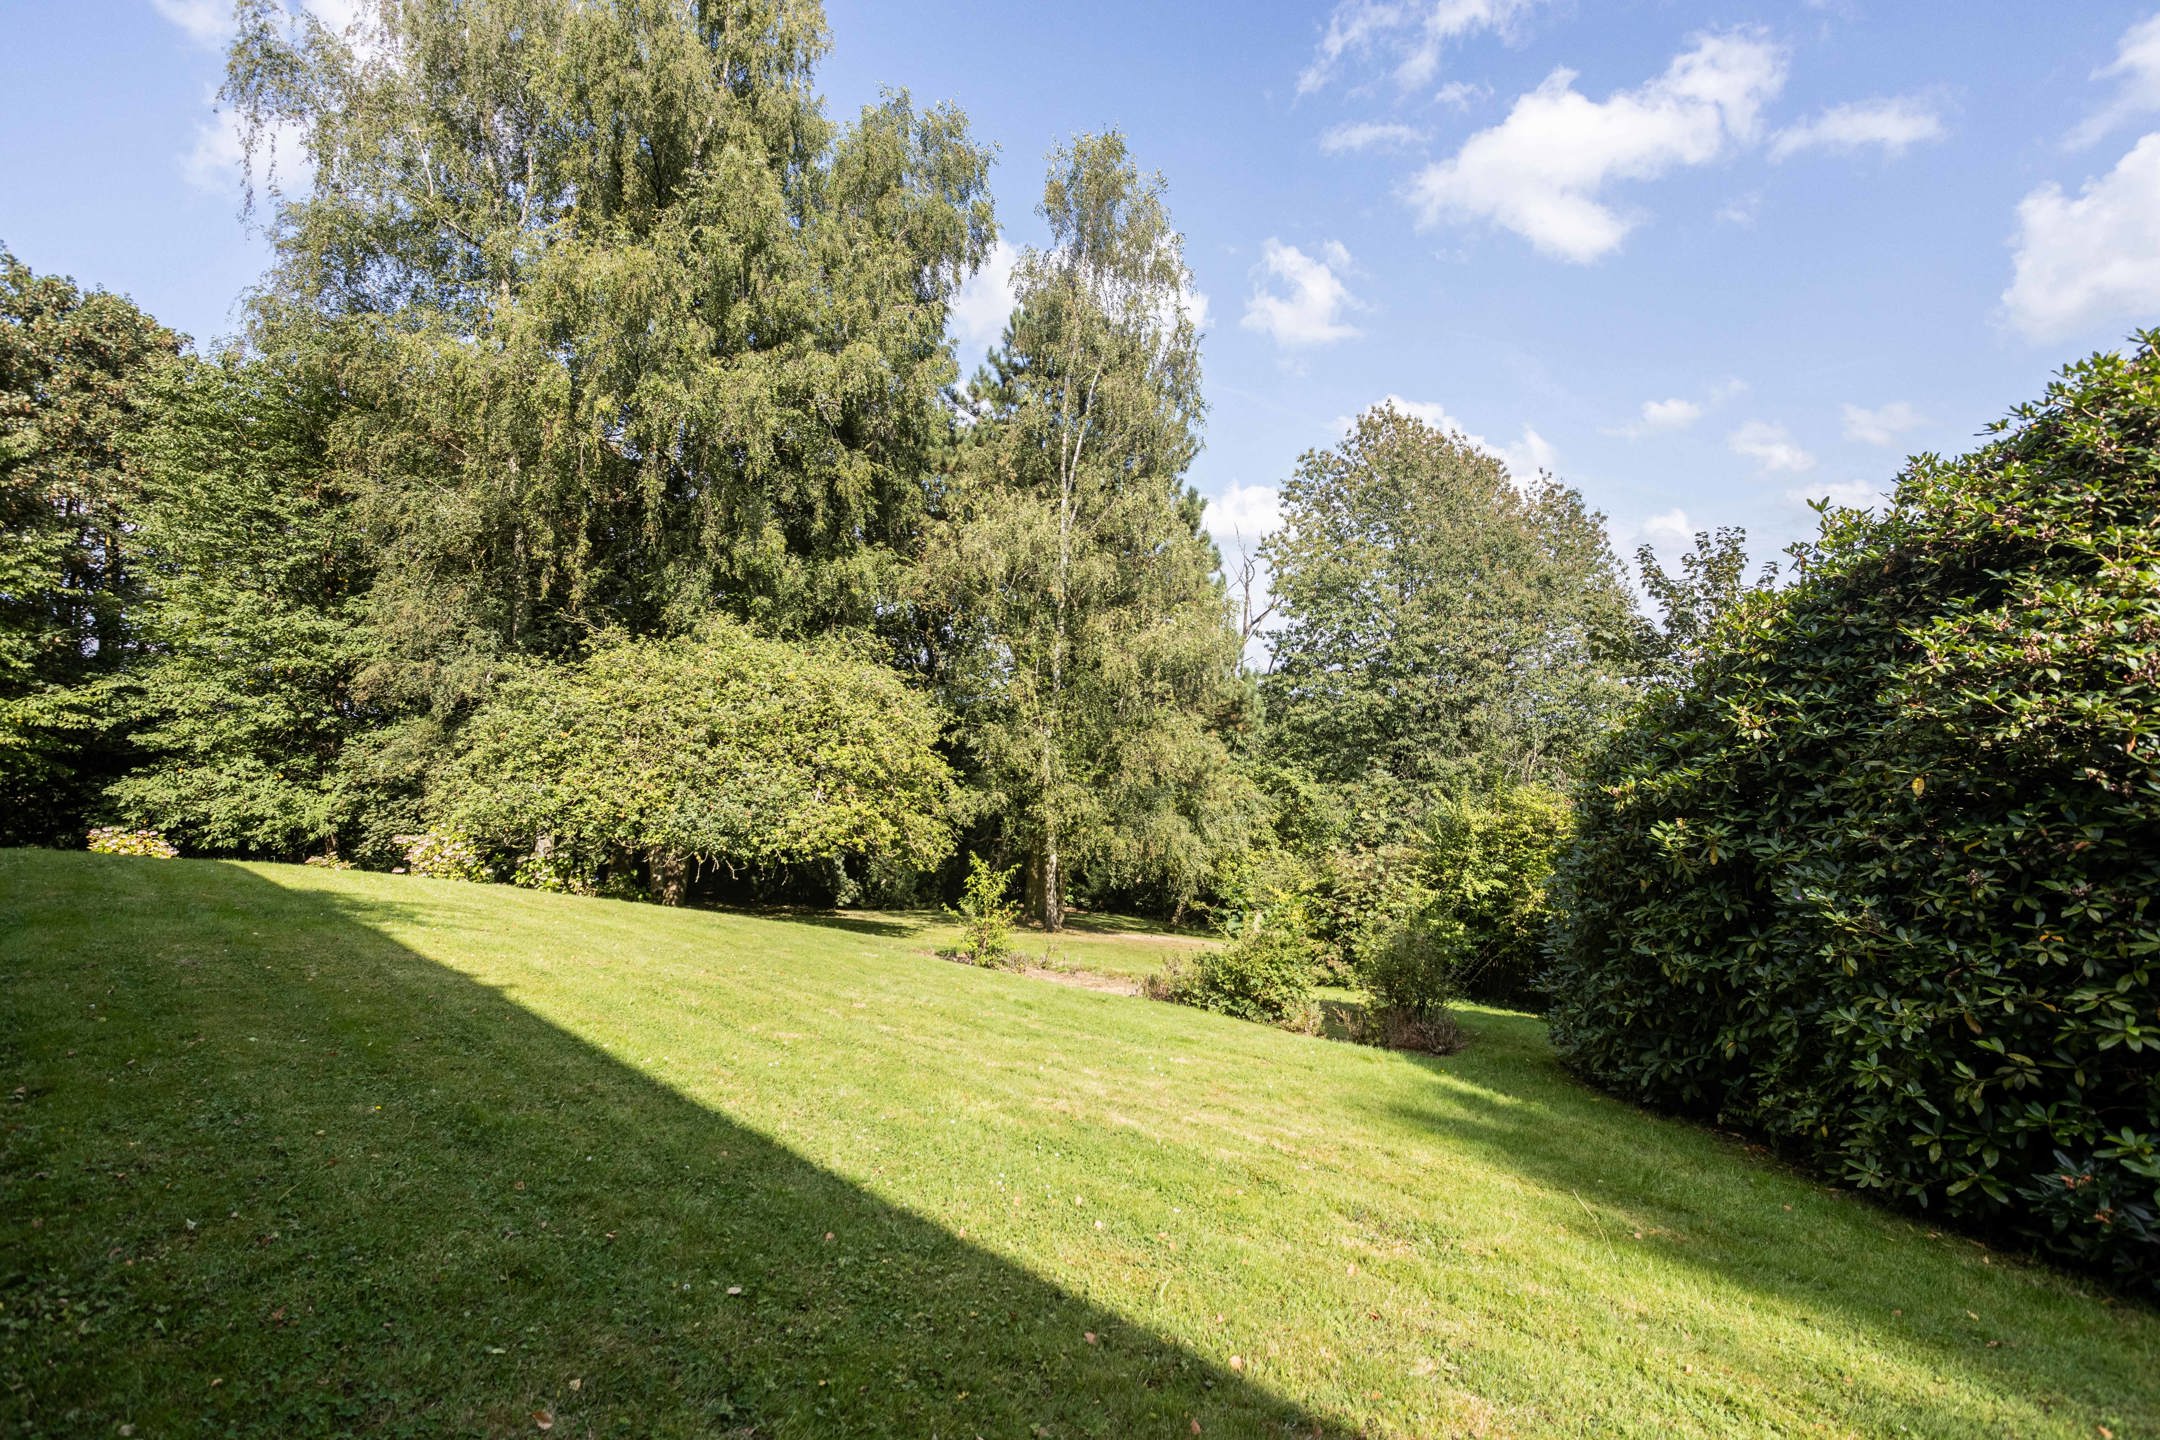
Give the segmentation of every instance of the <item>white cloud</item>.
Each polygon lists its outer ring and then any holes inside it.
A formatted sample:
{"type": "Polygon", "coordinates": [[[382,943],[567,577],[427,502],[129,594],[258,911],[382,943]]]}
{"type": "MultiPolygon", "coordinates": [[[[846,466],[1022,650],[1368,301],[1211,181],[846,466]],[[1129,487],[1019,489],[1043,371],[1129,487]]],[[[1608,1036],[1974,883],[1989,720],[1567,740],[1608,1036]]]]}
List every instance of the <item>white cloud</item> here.
{"type": "Polygon", "coordinates": [[[1691,544],[1695,531],[1685,510],[1677,507],[1669,511],[1648,517],[1635,527],[1636,534],[1641,542],[1685,547],[1691,544]]]}
{"type": "Polygon", "coordinates": [[[1356,336],[1360,332],[1342,318],[1343,312],[1357,304],[1338,272],[1349,269],[1350,256],[1338,242],[1327,242],[1321,259],[1271,238],[1264,243],[1260,270],[1288,286],[1284,293],[1269,289],[1264,282],[1257,284],[1242,318],[1243,326],[1269,334],[1280,346],[1300,346],[1331,343],[1356,336]]]}
{"type": "Polygon", "coordinates": [[[231,34],[234,7],[229,0],[151,0],[152,5],[161,16],[184,31],[191,40],[206,47],[222,48],[231,34]]]}
{"type": "Polygon", "coordinates": [[[1729,447],[1734,453],[1753,460],[1766,472],[1788,471],[1798,473],[1812,469],[1816,462],[1815,457],[1795,443],[1784,427],[1756,419],[1743,424],[1728,437],[1729,447]]]}
{"type": "MultiPolygon", "coordinates": [[[[207,99],[211,113],[197,123],[191,146],[178,157],[182,176],[188,185],[212,196],[239,199],[247,177],[247,158],[237,115],[216,107],[214,95],[207,99]]],[[[272,125],[259,137],[254,176],[259,189],[290,194],[305,191],[311,182],[313,168],[305,147],[305,127],[289,122],[272,125]]]]}
{"type": "Polygon", "coordinates": [[[1865,481],[1845,481],[1788,490],[1785,497],[1790,501],[1804,505],[1817,500],[1826,500],[1834,507],[1858,509],[1871,509],[1885,499],[1884,494],[1878,486],[1865,481]]]}
{"type": "Polygon", "coordinates": [[[2160,110],[2160,12],[2132,26],[2120,40],[2115,61],[2094,73],[2095,80],[2119,79],[2114,98],[2075,129],[2067,141],[2072,148],[2080,148],[2095,143],[2113,129],[2140,114],[2160,110]]]}
{"type": "Polygon", "coordinates": [[[1280,494],[1276,487],[1268,485],[1248,485],[1234,481],[1224,494],[1208,499],[1204,512],[1206,528],[1219,540],[1233,544],[1241,543],[1249,550],[1280,526],[1282,517],[1280,494]]]}
{"type": "Polygon", "coordinates": [[[1926,422],[1908,402],[1897,401],[1872,410],[1849,404],[1843,405],[1844,435],[1850,439],[1875,446],[1889,446],[1896,443],[1897,436],[1926,422]]]}
{"type": "Polygon", "coordinates": [[[1753,226],[1760,209],[1763,194],[1759,191],[1752,191],[1732,198],[1716,211],[1715,217],[1719,222],[1737,225],[1744,228],[1753,226]]]}
{"type": "Polygon", "coordinates": [[[2013,244],[2014,279],[2001,297],[2010,323],[2031,341],[2057,340],[2102,322],[2149,323],[2160,313],[2160,131],[2143,137],[2107,175],[2087,182],[2074,200],[2052,182],[2028,194],[2018,206],[2019,229],[2013,244]]]}
{"type": "Polygon", "coordinates": [[[210,117],[197,123],[193,145],[181,158],[182,175],[190,186],[214,195],[233,195],[239,192],[243,180],[244,149],[236,118],[228,112],[213,110],[210,117]]]}
{"type": "Polygon", "coordinates": [[[1630,439],[1638,439],[1654,433],[1679,431],[1692,426],[1711,409],[1747,390],[1746,383],[1738,378],[1729,378],[1712,386],[1700,401],[1678,396],[1647,401],[1642,404],[1637,419],[1621,426],[1606,429],[1604,433],[1630,439]]]}
{"type": "Polygon", "coordinates": [[[1452,81],[1440,87],[1433,96],[1435,102],[1462,111],[1466,111],[1490,96],[1492,92],[1488,85],[1461,81],[1452,81]]]}
{"type": "Polygon", "coordinates": [[[1324,134],[1318,144],[1322,152],[1332,154],[1378,148],[1400,148],[1417,144],[1425,139],[1424,132],[1407,124],[1380,122],[1361,122],[1336,125],[1324,134]]]}
{"type": "Polygon", "coordinates": [[[1636,89],[1594,102],[1574,89],[1575,72],[1557,69],[1537,89],[1518,98],[1503,123],[1473,135],[1453,158],[1426,167],[1414,178],[1407,194],[1423,225],[1482,219],[1515,232],[1549,256],[1577,263],[1593,262],[1616,249],[1637,222],[1600,201],[1601,192],[1616,181],[1652,179],[1677,166],[1704,165],[1757,136],[1761,108],[1784,84],[1784,56],[1777,46],[1747,33],[1706,36],[1672,61],[1665,73],[1636,89]]]}
{"type": "MultiPolygon", "coordinates": [[[[150,0],[151,5],[165,19],[185,32],[190,40],[208,47],[222,49],[233,36],[234,6],[231,0],[150,0]]],[[[300,10],[312,16],[330,30],[366,45],[366,37],[351,34],[368,7],[368,0],[301,0],[300,10]]]]}
{"type": "Polygon", "coordinates": [[[998,342],[1015,303],[1013,272],[1019,252],[1002,238],[997,241],[984,264],[963,282],[948,305],[948,322],[962,353],[983,350],[998,342]]]}
{"type": "Polygon", "coordinates": [[[1772,138],[1768,157],[1775,162],[1809,150],[1855,151],[1872,145],[1895,157],[1916,144],[1943,140],[1949,132],[1930,103],[1917,97],[1899,97],[1840,104],[1805,122],[1781,130],[1772,138]]]}
{"type": "Polygon", "coordinates": [[[1301,96],[1326,86],[1344,60],[1385,50],[1397,82],[1407,88],[1428,82],[1436,72],[1444,49],[1449,43],[1484,30],[1510,36],[1516,22],[1544,0],[1337,0],[1313,59],[1300,76],[1297,89],[1301,96]]]}
{"type": "Polygon", "coordinates": [[[1703,415],[1703,406],[1683,398],[1676,397],[1645,402],[1641,409],[1641,425],[1646,430],[1655,431],[1683,429],[1691,425],[1703,415]]]}

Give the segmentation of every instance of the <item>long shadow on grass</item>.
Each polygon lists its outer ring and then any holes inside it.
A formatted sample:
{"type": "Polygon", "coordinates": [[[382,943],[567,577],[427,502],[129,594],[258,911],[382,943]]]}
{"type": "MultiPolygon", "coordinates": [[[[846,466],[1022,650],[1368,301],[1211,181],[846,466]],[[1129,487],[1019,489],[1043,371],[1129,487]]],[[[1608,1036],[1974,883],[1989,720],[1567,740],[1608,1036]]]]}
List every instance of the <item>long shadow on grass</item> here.
{"type": "Polygon", "coordinates": [[[16,854],[0,854],[0,1085],[19,1087],[0,1119],[0,1416],[8,1433],[90,1435],[1014,1436],[1338,1433],[1332,1425],[695,1105],[480,985],[389,941],[323,895],[284,890],[235,867],[16,854]]]}
{"type": "Polygon", "coordinates": [[[1683,1120],[1657,1116],[1589,1090],[1560,1069],[1535,1018],[1508,1014],[1471,1016],[1471,1045],[1452,1058],[1408,1057],[1441,1080],[1426,1105],[1388,1109],[1543,1185],[1562,1208],[1562,1219],[1618,1264],[1697,1269],[1749,1299],[1853,1330],[1884,1349],[1918,1349],[2004,1395],[2067,1397],[2101,1414],[2160,1425],[2160,1388],[2148,1359],[2160,1344],[2160,1320],[2138,1305],[2111,1305],[2076,1279],[1988,1252],[1949,1232],[1928,1241],[1923,1224],[1791,1173],[1762,1152],[1683,1120]],[[2021,1328],[2004,1318],[2010,1293],[2030,1322],[2021,1328]]]}

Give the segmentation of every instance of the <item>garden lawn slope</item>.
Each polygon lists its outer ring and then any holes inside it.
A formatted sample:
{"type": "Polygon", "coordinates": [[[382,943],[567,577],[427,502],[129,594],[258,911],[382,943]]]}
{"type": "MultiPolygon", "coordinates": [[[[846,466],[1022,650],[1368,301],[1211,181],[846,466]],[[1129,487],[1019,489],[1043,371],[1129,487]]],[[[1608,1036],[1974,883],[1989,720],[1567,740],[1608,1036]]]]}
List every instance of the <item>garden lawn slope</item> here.
{"type": "Polygon", "coordinates": [[[1727,1140],[1596,1097],[1560,1074],[1533,1020],[1473,1013],[1468,1051],[1441,1061],[1303,1038],[1187,1010],[937,962],[904,924],[738,917],[361,873],[0,851],[0,1429],[9,1435],[428,1434],[687,1436],[1368,1436],[2137,1435],[2160,1434],[2160,1324],[2151,1313],[1806,1182],[1727,1140]]]}

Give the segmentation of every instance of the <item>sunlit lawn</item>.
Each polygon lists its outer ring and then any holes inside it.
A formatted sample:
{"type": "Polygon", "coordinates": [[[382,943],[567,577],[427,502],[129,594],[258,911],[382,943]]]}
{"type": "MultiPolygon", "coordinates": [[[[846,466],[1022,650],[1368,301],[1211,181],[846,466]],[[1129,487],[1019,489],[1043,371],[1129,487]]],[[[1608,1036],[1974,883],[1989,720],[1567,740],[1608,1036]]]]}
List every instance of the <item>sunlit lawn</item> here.
{"type": "MultiPolygon", "coordinates": [[[[1558,1073],[1534,1020],[1473,1013],[1470,1049],[1441,1061],[1361,1048],[929,958],[927,917],[776,918],[691,912],[371,874],[0,851],[0,1381],[5,1434],[172,1435],[944,1436],[1435,1435],[2148,1435],[2160,1433],[2160,1323],[2152,1313],[1814,1185],[1722,1138],[1593,1096],[1558,1073]]],[[[1099,938],[1138,967],[1150,939],[1127,931],[1099,938]]]]}

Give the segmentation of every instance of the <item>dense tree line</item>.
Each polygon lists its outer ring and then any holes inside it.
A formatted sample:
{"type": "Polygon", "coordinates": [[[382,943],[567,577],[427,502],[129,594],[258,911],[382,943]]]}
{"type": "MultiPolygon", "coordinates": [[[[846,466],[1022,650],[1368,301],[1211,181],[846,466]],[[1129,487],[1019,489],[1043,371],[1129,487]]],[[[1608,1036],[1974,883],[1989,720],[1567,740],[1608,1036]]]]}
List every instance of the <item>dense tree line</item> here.
{"type": "Polygon", "coordinates": [[[1598,519],[1549,478],[1521,484],[1466,442],[1384,409],[1298,467],[1271,559],[1286,620],[1274,676],[1253,676],[1189,472],[1206,417],[1190,283],[1165,189],[1114,133],[1079,136],[1052,154],[1039,208],[1049,241],[1018,261],[1014,310],[980,374],[962,381],[946,336],[946,307],[995,239],[986,150],[951,106],[920,110],[901,91],[837,124],[812,89],[826,34],[815,4],[419,3],[369,6],[349,31],[269,0],[248,0],[227,72],[274,261],[230,346],[199,355],[120,299],[9,265],[5,770],[9,839],[74,843],[93,822],[157,829],[188,851],[439,869],[678,899],[700,884],[740,896],[898,899],[950,890],[969,850],[1021,872],[1030,914],[1054,929],[1075,898],[1239,924],[1285,884],[1333,918],[1290,944],[1307,961],[1353,965],[1433,896],[1425,836],[1452,798],[1556,781],[1623,689],[1639,635],[1598,519]]]}

